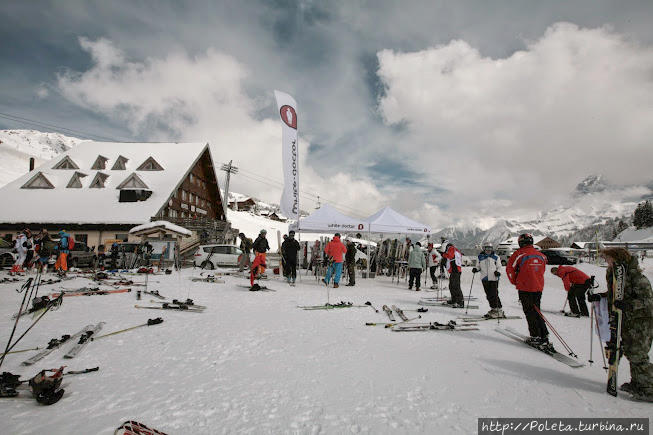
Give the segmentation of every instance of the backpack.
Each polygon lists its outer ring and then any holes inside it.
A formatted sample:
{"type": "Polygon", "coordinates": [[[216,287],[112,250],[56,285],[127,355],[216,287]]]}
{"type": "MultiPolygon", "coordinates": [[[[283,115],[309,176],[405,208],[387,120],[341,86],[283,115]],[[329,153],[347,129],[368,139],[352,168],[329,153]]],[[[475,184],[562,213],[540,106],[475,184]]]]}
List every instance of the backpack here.
{"type": "Polygon", "coordinates": [[[54,251],[54,247],[55,243],[49,240],[47,241],[42,241],[40,245],[39,252],[39,256],[42,257],[50,257],[54,251]]]}
{"type": "Polygon", "coordinates": [[[75,245],[74,237],[70,236],[68,238],[68,248],[69,250],[73,250],[75,245]]]}

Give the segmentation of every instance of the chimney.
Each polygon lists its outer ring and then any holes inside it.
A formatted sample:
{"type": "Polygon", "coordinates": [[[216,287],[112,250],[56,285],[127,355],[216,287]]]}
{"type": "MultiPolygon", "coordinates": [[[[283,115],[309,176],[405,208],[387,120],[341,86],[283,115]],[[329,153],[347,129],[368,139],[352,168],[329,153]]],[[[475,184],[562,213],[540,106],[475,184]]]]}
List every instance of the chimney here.
{"type": "Polygon", "coordinates": [[[35,159],[32,157],[30,157],[29,164],[29,169],[30,173],[34,168],[35,164],[35,159]]]}

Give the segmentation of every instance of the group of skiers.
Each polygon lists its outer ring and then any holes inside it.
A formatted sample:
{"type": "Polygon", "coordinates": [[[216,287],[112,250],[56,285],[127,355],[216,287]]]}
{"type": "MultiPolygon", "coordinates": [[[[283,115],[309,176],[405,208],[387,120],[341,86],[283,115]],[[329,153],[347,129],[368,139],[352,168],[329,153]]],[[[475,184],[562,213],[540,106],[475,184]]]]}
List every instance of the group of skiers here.
{"type": "Polygon", "coordinates": [[[47,272],[50,258],[54,255],[58,256],[54,267],[59,274],[64,274],[68,271],[67,258],[71,250],[74,246],[74,239],[64,229],[58,232],[59,239],[55,241],[51,238],[48,231],[44,227],[39,234],[33,235],[30,229],[25,229],[19,233],[14,241],[14,251],[18,255],[9,274],[24,273],[26,268],[37,267],[42,268],[42,272],[47,272]]]}

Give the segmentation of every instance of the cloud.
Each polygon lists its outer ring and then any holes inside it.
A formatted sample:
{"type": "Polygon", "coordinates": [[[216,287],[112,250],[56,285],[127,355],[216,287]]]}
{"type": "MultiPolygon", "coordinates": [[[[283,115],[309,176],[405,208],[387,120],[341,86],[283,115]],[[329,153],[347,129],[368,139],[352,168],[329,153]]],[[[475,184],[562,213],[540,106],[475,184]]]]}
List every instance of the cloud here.
{"type": "Polygon", "coordinates": [[[403,163],[411,165],[415,171],[431,175],[429,180],[450,192],[447,201],[457,215],[518,213],[526,209],[544,208],[552,204],[589,173],[603,173],[613,182],[626,183],[650,181],[650,163],[653,159],[653,48],[635,43],[607,27],[587,29],[565,22],[550,26],[540,38],[526,43],[525,48],[503,58],[489,58],[464,40],[453,40],[446,44],[415,52],[380,51],[378,73],[386,91],[379,101],[379,110],[388,125],[403,124],[406,134],[402,147],[403,163]],[[434,164],[438,172],[427,171],[434,164]]]}
{"type": "MultiPolygon", "coordinates": [[[[160,58],[151,57],[141,61],[130,61],[110,40],[79,38],[80,46],[90,54],[93,62],[92,66],[84,72],[66,71],[58,75],[58,88],[64,97],[76,104],[124,122],[133,133],[148,140],[161,141],[209,141],[216,163],[232,160],[242,169],[241,174],[232,178],[231,188],[270,201],[279,202],[280,186],[274,180],[281,180],[281,123],[275,118],[276,110],[269,110],[269,116],[262,119],[258,116],[264,109],[273,107],[273,94],[249,97],[243,85],[250,73],[249,69],[232,56],[211,48],[192,56],[181,49],[160,58]]],[[[317,192],[323,192],[322,201],[332,200],[346,212],[374,210],[380,207],[383,197],[373,183],[334,168],[327,177],[319,174],[309,165],[306,158],[310,142],[305,137],[300,139],[300,183],[306,196],[301,205],[304,210],[312,210],[317,192]]]]}

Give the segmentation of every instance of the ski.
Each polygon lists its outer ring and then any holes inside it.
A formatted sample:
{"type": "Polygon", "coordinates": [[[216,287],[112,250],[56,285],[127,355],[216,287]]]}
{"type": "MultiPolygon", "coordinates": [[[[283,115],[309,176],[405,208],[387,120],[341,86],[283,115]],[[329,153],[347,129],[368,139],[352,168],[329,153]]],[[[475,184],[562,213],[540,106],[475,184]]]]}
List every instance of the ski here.
{"type": "Polygon", "coordinates": [[[306,310],[328,310],[332,309],[353,308],[367,308],[369,305],[355,305],[351,302],[346,302],[342,301],[336,304],[332,304],[328,303],[323,305],[307,306],[296,306],[299,308],[306,310]]]}
{"type": "Polygon", "coordinates": [[[151,428],[141,423],[135,421],[126,421],[119,427],[114,431],[114,435],[166,435],[164,432],[151,428]]]}
{"type": "Polygon", "coordinates": [[[408,319],[407,317],[402,310],[394,305],[391,306],[393,307],[391,307],[403,321],[407,321],[408,319]]]}
{"type": "Polygon", "coordinates": [[[422,324],[415,324],[397,325],[391,329],[394,331],[400,332],[421,331],[443,330],[456,331],[470,331],[479,330],[474,323],[462,324],[458,325],[455,321],[450,321],[449,323],[443,324],[438,322],[434,322],[422,324]]]}
{"type": "Polygon", "coordinates": [[[477,316],[479,317],[473,316],[460,316],[457,318],[463,321],[489,321],[504,320],[521,319],[521,317],[519,316],[507,316],[496,318],[490,318],[482,316],[477,316]]]}
{"type": "Polygon", "coordinates": [[[147,309],[170,310],[176,310],[185,312],[189,312],[200,313],[204,312],[204,308],[200,309],[192,306],[172,304],[164,302],[162,306],[150,306],[134,305],[135,308],[142,309],[147,309]]]}
{"type": "Polygon", "coordinates": [[[396,320],[394,317],[392,310],[386,305],[383,305],[382,310],[388,315],[389,319],[391,322],[395,322],[396,320]]]}
{"type": "Polygon", "coordinates": [[[100,322],[92,328],[94,329],[83,332],[80,337],[78,343],[71,348],[64,356],[64,358],[73,358],[79,354],[86,346],[91,340],[90,339],[92,335],[96,335],[102,328],[105,322],[100,322]]]}
{"type": "MultiPolygon", "coordinates": [[[[446,303],[443,303],[435,301],[428,301],[420,300],[419,302],[418,300],[418,305],[427,306],[439,306],[453,308],[453,306],[446,303]]],[[[479,305],[470,305],[468,306],[455,308],[456,309],[479,309],[479,305]]]]}
{"type": "Polygon", "coordinates": [[[613,270],[613,290],[610,319],[610,331],[611,333],[610,340],[606,345],[608,360],[608,378],[606,390],[609,394],[616,397],[618,394],[617,386],[618,382],[618,371],[619,363],[622,351],[621,346],[622,312],[621,308],[617,307],[617,302],[623,301],[625,280],[625,266],[614,263],[613,270]]]}
{"type": "Polygon", "coordinates": [[[166,297],[161,295],[160,294],[158,290],[155,290],[151,291],[145,290],[144,293],[155,297],[159,299],[166,299],[166,297]]]}
{"type": "Polygon", "coordinates": [[[503,335],[523,344],[529,347],[542,353],[550,356],[556,360],[573,368],[579,368],[584,366],[584,364],[575,359],[568,356],[562,354],[556,351],[548,352],[542,349],[529,345],[526,341],[527,337],[524,335],[511,328],[495,328],[495,330],[503,335]]]}
{"type": "Polygon", "coordinates": [[[202,305],[198,305],[194,303],[192,299],[188,299],[185,301],[180,301],[176,299],[172,299],[174,300],[171,302],[155,300],[150,300],[150,303],[166,304],[183,305],[196,308],[199,309],[206,309],[207,307],[202,305]]]}
{"type": "Polygon", "coordinates": [[[191,278],[191,281],[196,282],[216,283],[220,283],[221,284],[225,283],[225,280],[217,278],[214,276],[209,276],[207,277],[198,278],[196,277],[191,278]]]}
{"type": "Polygon", "coordinates": [[[89,324],[76,333],[72,335],[64,335],[59,339],[51,339],[45,349],[26,360],[21,363],[23,365],[31,365],[39,361],[61,346],[64,343],[71,339],[75,339],[81,335],[93,329],[93,325],[89,324]]]}
{"type": "MultiPolygon", "coordinates": [[[[451,298],[449,297],[422,297],[421,300],[428,301],[439,301],[437,302],[447,301],[451,298]]],[[[478,297],[473,296],[469,299],[473,301],[479,300],[478,299],[478,297]]],[[[466,301],[469,298],[465,298],[466,301]]]]}
{"type": "Polygon", "coordinates": [[[245,288],[251,291],[259,291],[276,292],[276,290],[268,288],[269,287],[263,286],[259,286],[255,288],[249,287],[251,286],[242,285],[238,285],[238,287],[245,288]]]}
{"type": "Polygon", "coordinates": [[[115,294],[131,292],[131,288],[126,288],[124,289],[117,289],[107,290],[91,289],[84,291],[70,291],[72,292],[63,291],[59,293],[54,293],[49,296],[55,298],[62,294],[63,294],[63,297],[82,296],[104,295],[111,294],[115,294]]]}

